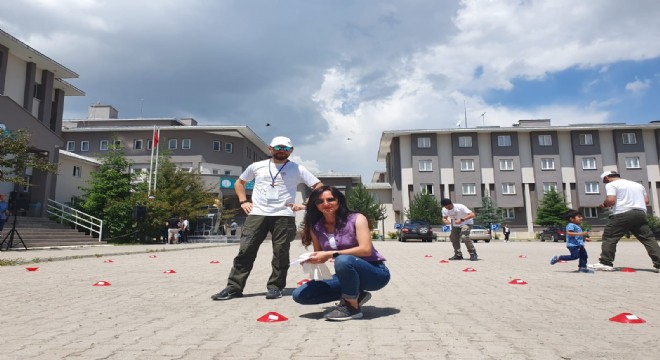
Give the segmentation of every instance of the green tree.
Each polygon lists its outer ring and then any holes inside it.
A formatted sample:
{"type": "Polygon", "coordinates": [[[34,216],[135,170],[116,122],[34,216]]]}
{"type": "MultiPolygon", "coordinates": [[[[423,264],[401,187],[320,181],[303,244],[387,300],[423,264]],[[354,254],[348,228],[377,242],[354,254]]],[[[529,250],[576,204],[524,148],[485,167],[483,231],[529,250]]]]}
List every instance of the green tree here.
{"type": "Polygon", "coordinates": [[[377,203],[372,194],[368,192],[366,188],[361,184],[359,184],[346,192],[347,204],[349,209],[362,213],[367,218],[370,229],[374,229],[378,226],[378,221],[382,220],[386,218],[386,210],[384,205],[377,203]]]}
{"type": "Polygon", "coordinates": [[[535,224],[548,227],[551,226],[563,226],[567,223],[563,216],[563,215],[568,209],[565,198],[560,194],[553,190],[552,190],[545,194],[540,204],[537,209],[535,224]]]}
{"type": "Polygon", "coordinates": [[[13,132],[0,129],[0,170],[0,182],[6,182],[24,186],[29,185],[27,178],[24,175],[26,169],[30,168],[45,172],[56,173],[58,165],[49,163],[48,158],[35,151],[30,145],[30,141],[31,137],[30,133],[23,129],[13,132]]]}
{"type": "Polygon", "coordinates": [[[218,190],[205,187],[204,181],[198,173],[179,170],[171,161],[169,153],[165,153],[159,156],[156,189],[152,193],[153,199],[147,199],[147,187],[139,193],[139,202],[148,204],[148,218],[147,222],[149,226],[145,231],[157,234],[165,221],[173,215],[179,216],[189,220],[208,215],[208,209],[214,205],[216,198],[214,194],[218,190]]]}
{"type": "Polygon", "coordinates": [[[492,198],[488,196],[482,198],[482,206],[476,210],[476,214],[475,221],[481,224],[485,224],[489,226],[492,224],[500,224],[504,222],[503,217],[501,213],[497,208],[496,204],[492,198]]]}
{"type": "Polygon", "coordinates": [[[87,182],[90,187],[80,187],[84,192],[80,206],[81,210],[104,221],[103,233],[105,237],[113,238],[129,234],[134,231],[134,223],[132,216],[134,202],[132,196],[136,188],[135,184],[137,180],[135,174],[129,173],[129,168],[133,163],[125,158],[121,150],[112,146],[101,158],[101,165],[96,172],[91,173],[91,177],[87,182]]]}
{"type": "Polygon", "coordinates": [[[424,192],[415,195],[415,196],[410,203],[410,208],[405,210],[405,216],[411,220],[421,220],[429,222],[431,224],[442,224],[442,207],[435,197],[424,192]]]}

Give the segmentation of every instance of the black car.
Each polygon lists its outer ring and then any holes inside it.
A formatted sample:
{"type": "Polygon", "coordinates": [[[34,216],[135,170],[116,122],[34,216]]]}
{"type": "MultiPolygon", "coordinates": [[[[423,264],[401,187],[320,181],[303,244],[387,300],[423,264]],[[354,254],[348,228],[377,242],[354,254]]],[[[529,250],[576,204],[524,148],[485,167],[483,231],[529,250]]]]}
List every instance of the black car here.
{"type": "Polygon", "coordinates": [[[433,238],[433,234],[431,226],[428,222],[420,220],[408,220],[404,222],[404,223],[399,233],[399,241],[404,242],[410,239],[420,239],[424,242],[432,242],[433,238]]]}
{"type": "Polygon", "coordinates": [[[553,241],[555,242],[562,241],[566,242],[566,233],[565,228],[559,227],[550,227],[550,228],[543,230],[540,235],[540,239],[542,242],[547,241],[553,241]]]}

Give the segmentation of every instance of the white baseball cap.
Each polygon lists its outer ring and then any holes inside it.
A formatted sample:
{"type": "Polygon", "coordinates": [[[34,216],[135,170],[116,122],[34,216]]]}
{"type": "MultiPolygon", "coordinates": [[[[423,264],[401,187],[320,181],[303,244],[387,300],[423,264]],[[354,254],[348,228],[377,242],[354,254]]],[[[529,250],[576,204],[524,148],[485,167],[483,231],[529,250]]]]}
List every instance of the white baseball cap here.
{"type": "Polygon", "coordinates": [[[602,173],[601,176],[600,175],[602,181],[604,182],[606,176],[607,177],[613,175],[620,175],[615,171],[606,171],[602,173]]]}
{"type": "Polygon", "coordinates": [[[270,144],[271,147],[279,145],[287,146],[289,147],[293,147],[291,140],[289,138],[281,136],[278,136],[273,138],[270,144]]]}

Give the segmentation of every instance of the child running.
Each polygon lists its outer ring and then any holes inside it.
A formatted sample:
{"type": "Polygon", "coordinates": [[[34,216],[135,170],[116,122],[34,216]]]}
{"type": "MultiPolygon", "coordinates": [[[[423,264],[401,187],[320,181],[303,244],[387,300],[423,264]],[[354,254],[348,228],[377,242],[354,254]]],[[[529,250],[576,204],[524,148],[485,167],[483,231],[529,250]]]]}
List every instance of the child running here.
{"type": "Polygon", "coordinates": [[[583,220],[583,215],[581,212],[574,210],[569,210],[563,215],[568,221],[566,228],[566,245],[571,254],[569,255],[554,256],[549,263],[554,266],[559,260],[568,261],[579,259],[578,272],[581,273],[594,273],[594,271],[587,268],[588,253],[584,247],[584,236],[588,236],[588,232],[582,230],[580,226],[583,220]]]}

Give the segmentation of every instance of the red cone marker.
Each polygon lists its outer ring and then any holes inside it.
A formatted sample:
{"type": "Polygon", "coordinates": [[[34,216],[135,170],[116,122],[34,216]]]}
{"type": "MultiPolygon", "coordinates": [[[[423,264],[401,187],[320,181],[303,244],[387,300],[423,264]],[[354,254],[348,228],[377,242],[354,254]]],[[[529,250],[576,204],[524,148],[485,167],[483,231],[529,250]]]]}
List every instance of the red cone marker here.
{"type": "Polygon", "coordinates": [[[114,261],[110,259],[106,260],[105,259],[104,263],[113,263],[114,261]]]}
{"type": "Polygon", "coordinates": [[[304,280],[301,280],[298,282],[297,283],[298,286],[300,286],[310,281],[311,280],[306,279],[302,279],[304,280]]]}
{"type": "Polygon", "coordinates": [[[464,272],[476,272],[476,269],[472,268],[467,268],[462,271],[464,272]]]}
{"type": "Polygon", "coordinates": [[[525,285],[528,283],[523,280],[519,279],[514,279],[510,281],[509,284],[516,285],[525,285]]]}
{"type": "Polygon", "coordinates": [[[439,263],[444,263],[442,264],[446,263],[450,263],[449,262],[448,260],[443,260],[445,259],[441,260],[440,259],[439,263]]]}
{"type": "Polygon", "coordinates": [[[162,273],[166,274],[175,274],[176,272],[175,270],[169,269],[171,270],[167,270],[162,273]]]}
{"type": "Polygon", "coordinates": [[[26,270],[31,272],[38,271],[39,267],[27,267],[26,270]]]}
{"type": "Polygon", "coordinates": [[[630,272],[628,273],[636,272],[636,270],[632,268],[623,268],[619,270],[622,272],[630,272]]]}
{"type": "Polygon", "coordinates": [[[93,286],[111,286],[111,284],[109,282],[105,281],[99,281],[95,283],[94,282],[93,286]]]}
{"type": "Polygon", "coordinates": [[[218,264],[221,263],[217,260],[213,260],[209,263],[212,264],[218,264]]]}
{"type": "Polygon", "coordinates": [[[518,257],[523,259],[528,257],[525,255],[518,255],[520,256],[518,257]]]}
{"type": "Polygon", "coordinates": [[[257,321],[261,322],[265,322],[269,323],[274,322],[279,322],[286,321],[289,319],[276,312],[269,312],[257,319],[257,321]]]}
{"type": "Polygon", "coordinates": [[[150,255],[149,258],[155,258],[158,256],[154,255],[150,255]]]}
{"type": "Polygon", "coordinates": [[[428,254],[423,257],[427,258],[431,258],[432,256],[433,255],[428,255],[428,254]]]}
{"type": "Polygon", "coordinates": [[[640,318],[633,314],[629,313],[621,313],[609,319],[610,321],[622,323],[629,323],[636,324],[645,323],[646,321],[640,318]]]}

